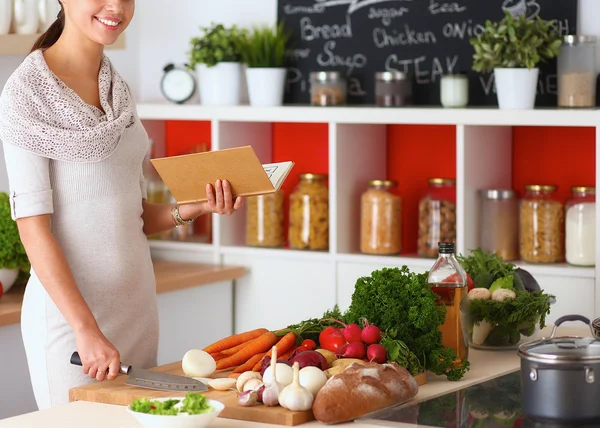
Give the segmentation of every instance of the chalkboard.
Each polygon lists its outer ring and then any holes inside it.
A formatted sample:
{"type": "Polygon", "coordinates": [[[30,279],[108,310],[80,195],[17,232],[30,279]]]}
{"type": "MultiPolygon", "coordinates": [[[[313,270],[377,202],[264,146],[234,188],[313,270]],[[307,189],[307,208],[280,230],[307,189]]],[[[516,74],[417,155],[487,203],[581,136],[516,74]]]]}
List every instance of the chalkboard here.
{"type": "MultiPolygon", "coordinates": [[[[288,56],[288,72],[285,100],[287,104],[310,104],[310,72],[323,70],[343,72],[348,83],[348,104],[374,104],[375,72],[394,70],[409,72],[414,80],[414,105],[440,105],[440,79],[443,74],[462,72],[469,76],[469,105],[497,105],[493,74],[476,73],[471,70],[473,50],[468,38],[480,33],[486,20],[499,21],[507,8],[516,16],[524,13],[530,18],[537,16],[554,22],[555,28],[561,35],[576,34],[578,0],[278,0],[278,20],[293,33],[288,56]]],[[[541,65],[536,106],[557,106],[556,59],[541,65]]]]}

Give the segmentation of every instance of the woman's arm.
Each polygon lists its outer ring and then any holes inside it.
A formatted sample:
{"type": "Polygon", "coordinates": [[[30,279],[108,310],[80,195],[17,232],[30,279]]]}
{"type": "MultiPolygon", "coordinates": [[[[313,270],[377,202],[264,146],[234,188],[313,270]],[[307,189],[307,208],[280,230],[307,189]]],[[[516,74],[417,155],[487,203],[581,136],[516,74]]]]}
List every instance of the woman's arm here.
{"type": "MultiPolygon", "coordinates": [[[[202,215],[213,213],[226,215],[230,215],[241,208],[242,204],[242,198],[237,197],[234,204],[231,192],[231,186],[227,180],[222,181],[218,180],[215,184],[213,192],[213,186],[209,184],[206,185],[206,195],[208,200],[206,202],[181,205],[179,210],[181,218],[185,220],[195,219],[202,215]]],[[[144,224],[144,234],[151,235],[165,231],[174,227],[174,221],[171,213],[172,205],[168,204],[160,204],[150,203],[144,200],[142,217],[144,224]]]]}

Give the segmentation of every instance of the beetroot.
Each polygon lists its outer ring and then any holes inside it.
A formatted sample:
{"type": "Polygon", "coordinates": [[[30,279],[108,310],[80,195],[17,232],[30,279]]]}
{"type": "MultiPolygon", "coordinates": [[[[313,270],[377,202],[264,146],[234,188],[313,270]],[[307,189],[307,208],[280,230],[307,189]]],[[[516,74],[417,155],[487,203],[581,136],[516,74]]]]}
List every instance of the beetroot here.
{"type": "Polygon", "coordinates": [[[361,337],[362,341],[368,344],[373,344],[378,343],[381,339],[381,331],[378,327],[369,324],[365,318],[365,327],[362,331],[361,337]]]}
{"type": "Polygon", "coordinates": [[[367,349],[367,357],[368,361],[382,364],[387,361],[387,351],[385,347],[379,344],[370,344],[367,349]]]}
{"type": "Polygon", "coordinates": [[[343,346],[336,355],[339,357],[349,358],[364,359],[366,354],[366,347],[364,343],[360,341],[356,341],[351,343],[350,343],[343,346]]]}
{"type": "Polygon", "coordinates": [[[295,362],[299,362],[299,368],[301,369],[308,366],[312,366],[320,368],[322,370],[328,370],[328,365],[327,360],[321,353],[314,351],[305,351],[298,354],[289,360],[292,367],[295,362]]]}

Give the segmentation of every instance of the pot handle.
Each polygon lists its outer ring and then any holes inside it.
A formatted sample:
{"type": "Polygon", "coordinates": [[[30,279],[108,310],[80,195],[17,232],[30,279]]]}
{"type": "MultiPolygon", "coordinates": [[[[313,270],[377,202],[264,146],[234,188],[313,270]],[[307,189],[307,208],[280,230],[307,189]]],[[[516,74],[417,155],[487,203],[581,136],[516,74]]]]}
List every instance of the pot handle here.
{"type": "Polygon", "coordinates": [[[595,337],[594,331],[590,321],[587,317],[580,315],[575,314],[566,315],[561,317],[555,321],[555,325],[554,325],[550,339],[554,338],[556,331],[559,326],[565,322],[572,321],[579,321],[583,322],[589,326],[593,337],[595,337]]]}

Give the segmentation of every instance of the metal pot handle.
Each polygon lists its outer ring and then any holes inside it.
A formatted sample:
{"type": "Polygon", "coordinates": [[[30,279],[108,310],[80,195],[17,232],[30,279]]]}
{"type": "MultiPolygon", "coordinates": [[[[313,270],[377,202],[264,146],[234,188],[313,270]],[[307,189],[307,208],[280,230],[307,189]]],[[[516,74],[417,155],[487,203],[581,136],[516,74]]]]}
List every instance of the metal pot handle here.
{"type": "Polygon", "coordinates": [[[554,325],[550,339],[554,338],[558,327],[565,322],[572,321],[579,321],[583,322],[589,326],[593,337],[595,337],[594,331],[590,321],[587,317],[581,315],[572,314],[566,315],[561,317],[555,321],[554,325]]]}

